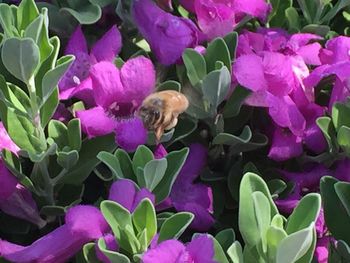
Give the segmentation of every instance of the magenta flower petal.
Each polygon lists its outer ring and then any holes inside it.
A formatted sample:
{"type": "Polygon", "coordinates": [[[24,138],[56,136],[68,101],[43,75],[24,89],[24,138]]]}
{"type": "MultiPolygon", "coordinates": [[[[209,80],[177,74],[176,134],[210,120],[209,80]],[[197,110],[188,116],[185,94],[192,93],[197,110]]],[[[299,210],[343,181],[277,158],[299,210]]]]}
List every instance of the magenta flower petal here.
{"type": "Polygon", "coordinates": [[[97,62],[104,61],[108,61],[112,62],[116,56],[120,51],[122,46],[122,38],[120,33],[117,27],[116,26],[112,26],[112,28],[107,31],[102,37],[102,38],[97,41],[93,47],[91,51],[91,56],[93,56],[97,62]]]}
{"type": "Polygon", "coordinates": [[[12,140],[9,136],[2,122],[0,122],[0,151],[3,151],[1,150],[6,149],[16,154],[17,154],[20,149],[12,140]]]}
{"type": "Polygon", "coordinates": [[[281,171],[281,172],[285,178],[296,183],[301,190],[308,191],[317,191],[319,186],[320,180],[323,176],[330,175],[331,175],[331,173],[327,168],[322,165],[318,165],[307,171],[303,172],[295,173],[285,171],[281,171]]]}
{"type": "Polygon", "coordinates": [[[267,88],[267,83],[264,74],[263,61],[261,57],[251,54],[253,55],[243,55],[236,59],[233,65],[233,71],[237,80],[239,84],[253,91],[258,91],[263,90],[264,92],[267,88]]]}
{"type": "Polygon", "coordinates": [[[333,175],[336,178],[341,181],[350,182],[350,161],[349,159],[345,159],[341,161],[338,161],[336,164],[336,168],[333,175]]]}
{"type": "Polygon", "coordinates": [[[306,121],[304,117],[301,113],[296,105],[289,96],[279,97],[274,96],[270,94],[267,98],[269,105],[269,114],[276,124],[284,128],[289,128],[292,132],[294,134],[298,136],[302,136],[306,125],[306,121]]]}
{"type": "Polygon", "coordinates": [[[173,64],[179,60],[183,52],[186,48],[195,47],[198,43],[198,30],[193,22],[189,19],[174,16],[164,11],[153,2],[150,0],[135,0],[132,7],[132,15],[137,26],[140,32],[151,46],[151,48],[159,62],[165,65],[173,64]]]}
{"type": "Polygon", "coordinates": [[[96,104],[93,91],[92,82],[91,78],[89,77],[88,77],[85,79],[77,86],[72,90],[69,96],[69,98],[74,97],[79,99],[83,101],[85,106],[95,106],[96,104]]]}
{"type": "Polygon", "coordinates": [[[321,65],[321,60],[320,62],[319,54],[321,49],[321,45],[318,43],[314,43],[302,47],[298,49],[297,54],[301,56],[304,60],[306,64],[311,65],[321,65]]]}
{"type": "Polygon", "coordinates": [[[92,239],[97,239],[102,236],[106,232],[109,230],[109,226],[99,209],[95,207],[87,205],[79,205],[69,209],[66,214],[65,219],[66,224],[70,229],[75,234],[85,238],[92,239]]]}
{"type": "Polygon", "coordinates": [[[82,53],[88,54],[88,52],[87,43],[81,28],[81,26],[78,26],[71,36],[68,42],[64,53],[65,55],[70,54],[74,55],[77,59],[82,53]]]}
{"type": "Polygon", "coordinates": [[[142,188],[135,196],[134,202],[132,207],[131,211],[134,211],[137,207],[140,202],[144,199],[147,198],[154,204],[155,204],[155,195],[151,193],[148,189],[144,188],[142,188]]]}
{"type": "Polygon", "coordinates": [[[236,23],[235,19],[235,15],[234,11],[230,5],[232,3],[225,3],[225,1],[219,2],[221,1],[203,0],[196,0],[195,3],[195,9],[199,26],[203,32],[208,38],[210,40],[216,37],[222,37],[224,36],[233,30],[236,23]]]}
{"type": "Polygon", "coordinates": [[[107,223],[98,209],[90,206],[77,206],[68,210],[66,217],[66,224],[58,228],[39,239],[32,244],[26,247],[21,247],[10,243],[6,241],[0,241],[0,256],[10,261],[21,263],[34,262],[57,263],[66,262],[81,249],[84,244],[90,241],[101,237],[109,228],[107,223]]]}
{"type": "Polygon", "coordinates": [[[77,111],[76,114],[77,118],[79,118],[81,122],[82,130],[83,130],[86,135],[87,133],[88,138],[92,138],[98,136],[102,136],[113,132],[115,128],[116,124],[115,120],[111,118],[106,114],[105,110],[101,107],[97,107],[87,110],[77,111]]]}
{"type": "Polygon", "coordinates": [[[212,217],[213,207],[213,198],[211,188],[199,183],[195,184],[192,182],[199,176],[199,172],[202,170],[206,163],[207,157],[207,149],[203,146],[199,144],[192,144],[190,147],[190,152],[183,167],[182,168],[173,186],[170,196],[170,198],[174,206],[177,211],[186,211],[194,213],[195,217],[191,226],[198,230],[205,231],[209,229],[214,222],[212,217]]]}
{"type": "Polygon", "coordinates": [[[151,192],[144,188],[138,190],[135,185],[133,181],[126,179],[120,179],[113,183],[110,189],[109,195],[108,199],[116,202],[131,212],[133,212],[141,201],[146,198],[150,199],[154,205],[155,201],[155,196],[151,192]]]}
{"type": "Polygon", "coordinates": [[[133,207],[134,201],[137,191],[135,184],[131,180],[125,179],[120,179],[122,180],[118,180],[112,184],[110,188],[109,193],[108,199],[116,202],[121,205],[128,210],[131,211],[133,207]]]}
{"type": "Polygon", "coordinates": [[[67,109],[63,103],[59,103],[55,113],[54,114],[52,118],[56,120],[58,120],[62,122],[68,122],[72,117],[72,116],[71,112],[67,109]]]}
{"type": "Polygon", "coordinates": [[[92,80],[93,91],[95,100],[98,105],[107,108],[111,105],[117,101],[124,100],[125,97],[124,92],[124,88],[121,82],[120,73],[116,66],[110,62],[104,61],[98,63],[93,66],[90,71],[90,75],[92,80]]]}
{"type": "Polygon", "coordinates": [[[192,182],[199,176],[199,174],[207,163],[208,152],[207,148],[202,145],[198,143],[194,143],[190,145],[190,150],[186,160],[177,178],[177,180],[192,182]]]}
{"type": "Polygon", "coordinates": [[[302,143],[300,139],[290,132],[288,131],[283,131],[283,129],[276,127],[273,135],[271,148],[270,148],[269,152],[268,157],[276,161],[284,161],[298,156],[302,154],[303,150],[302,147],[302,143]]]}
{"type": "Polygon", "coordinates": [[[350,37],[340,36],[327,41],[326,46],[326,48],[322,50],[320,55],[322,63],[325,64],[332,64],[343,61],[349,61],[350,55],[349,56],[350,46],[350,37]]]}
{"type": "MultiPolygon", "coordinates": [[[[264,74],[266,81],[268,84],[268,91],[276,96],[280,96],[279,97],[288,95],[293,89],[295,85],[294,78],[294,74],[293,74],[291,61],[288,57],[276,52],[264,52],[263,61],[264,74]]],[[[252,70],[252,68],[249,69],[252,70]]]]}
{"type": "Polygon", "coordinates": [[[116,142],[120,147],[129,152],[131,152],[135,151],[138,146],[146,143],[147,139],[147,131],[144,126],[142,120],[139,118],[135,117],[133,118],[127,119],[123,119],[119,120],[116,124],[115,133],[116,131],[116,142]]]}
{"type": "Polygon", "coordinates": [[[2,200],[4,201],[12,195],[16,190],[16,186],[18,182],[17,178],[10,173],[1,159],[0,160],[0,186],[1,184],[0,191],[0,200],[2,200]]]}
{"type": "Polygon", "coordinates": [[[244,13],[252,16],[257,17],[263,20],[265,20],[267,16],[271,9],[271,7],[266,1],[262,0],[252,0],[248,1],[244,0],[234,0],[233,3],[233,9],[240,13],[244,13]]]}
{"type": "Polygon", "coordinates": [[[325,236],[317,240],[314,256],[316,257],[318,263],[326,263],[328,262],[329,250],[328,248],[330,241],[333,239],[329,236],[325,236]]]}
{"type": "Polygon", "coordinates": [[[154,158],[156,159],[160,159],[165,157],[167,155],[167,151],[166,150],[162,144],[158,144],[155,149],[153,155],[154,153],[154,158]]]}
{"type": "Polygon", "coordinates": [[[145,97],[146,97],[154,91],[156,82],[156,73],[153,65],[151,60],[142,56],[134,58],[130,59],[125,63],[121,69],[120,74],[121,81],[124,88],[125,97],[124,97],[126,101],[123,101],[122,98],[117,101],[121,102],[129,102],[131,99],[136,101],[140,105],[145,97]]]}
{"type": "Polygon", "coordinates": [[[142,255],[142,262],[145,263],[179,263],[178,258],[180,258],[181,254],[185,252],[185,246],[180,242],[176,240],[168,240],[161,242],[156,248],[150,249],[142,255]]]}
{"type": "Polygon", "coordinates": [[[281,199],[275,200],[275,202],[279,210],[280,211],[287,214],[291,214],[294,209],[298,204],[301,198],[302,198],[300,194],[300,190],[298,186],[296,186],[296,188],[293,193],[289,195],[286,199],[281,199]]]}
{"type": "Polygon", "coordinates": [[[14,176],[13,176],[0,159],[0,208],[3,212],[12,216],[26,220],[30,222],[39,226],[41,229],[46,223],[39,215],[36,203],[35,203],[29,190],[20,185],[18,179],[14,176]]]}
{"type": "Polygon", "coordinates": [[[216,263],[216,262],[213,258],[215,254],[213,240],[210,238],[205,234],[201,234],[192,240],[186,247],[186,249],[190,255],[193,261],[191,262],[206,263],[216,263]]]}
{"type": "Polygon", "coordinates": [[[44,227],[46,225],[46,221],[41,218],[36,204],[32,197],[30,191],[18,183],[15,190],[8,198],[4,199],[0,198],[0,210],[7,214],[27,221],[32,223],[36,225],[40,228],[44,227]]]}
{"type": "Polygon", "coordinates": [[[327,145],[327,143],[322,132],[318,126],[316,122],[317,118],[323,116],[324,114],[324,108],[314,103],[310,103],[303,109],[302,109],[304,117],[305,117],[306,121],[307,121],[306,126],[304,133],[304,142],[308,149],[309,149],[315,153],[318,154],[322,152],[326,149],[327,145]]]}
{"type": "Polygon", "coordinates": [[[187,10],[193,13],[195,12],[195,0],[179,0],[180,4],[187,10]]]}

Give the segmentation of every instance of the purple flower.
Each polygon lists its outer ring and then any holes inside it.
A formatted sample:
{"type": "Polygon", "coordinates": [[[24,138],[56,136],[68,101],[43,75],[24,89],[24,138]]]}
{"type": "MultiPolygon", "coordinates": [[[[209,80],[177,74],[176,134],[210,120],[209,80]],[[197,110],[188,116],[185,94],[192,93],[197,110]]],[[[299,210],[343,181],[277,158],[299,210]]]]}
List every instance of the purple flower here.
{"type": "Polygon", "coordinates": [[[66,55],[74,55],[76,59],[69,69],[61,79],[59,83],[60,98],[64,100],[72,97],[76,97],[85,101],[86,104],[91,105],[95,104],[92,94],[93,87],[91,82],[90,73],[90,68],[95,64],[102,61],[107,61],[112,62],[121,49],[121,36],[116,26],[114,26],[102,36],[100,40],[95,43],[91,50],[90,54],[89,54],[86,40],[79,25],[69,40],[64,53],[66,55]]]}
{"type": "Polygon", "coordinates": [[[158,61],[165,65],[170,65],[180,60],[183,52],[186,48],[193,48],[198,44],[199,38],[199,32],[195,24],[189,19],[174,16],[166,12],[160,8],[151,0],[134,0],[132,8],[132,15],[137,26],[140,32],[150,45],[150,46],[158,61]]]}
{"type": "Polygon", "coordinates": [[[207,37],[210,40],[216,37],[222,37],[232,31],[242,18],[246,15],[250,15],[265,20],[270,9],[270,5],[263,0],[255,0],[251,1],[239,0],[194,0],[194,10],[196,14],[198,22],[200,28],[207,37]]]}
{"type": "Polygon", "coordinates": [[[185,245],[180,242],[176,240],[168,240],[164,241],[159,244],[154,248],[150,249],[142,255],[142,263],[175,263],[180,262],[203,263],[214,263],[218,262],[214,260],[214,245],[212,239],[207,236],[206,234],[196,236],[190,243],[185,245]]]}
{"type": "Polygon", "coordinates": [[[309,89],[316,86],[322,79],[329,76],[334,75],[333,82],[333,87],[328,107],[330,112],[334,103],[338,101],[340,102],[344,102],[350,94],[350,88],[348,79],[350,75],[350,61],[349,57],[350,43],[350,38],[341,36],[332,39],[327,42],[325,48],[321,50],[319,55],[322,65],[318,67],[306,78],[304,80],[305,87],[309,89]]]}
{"type": "Polygon", "coordinates": [[[92,94],[97,106],[90,109],[76,112],[77,116],[81,121],[82,128],[89,138],[100,136],[115,132],[116,136],[116,143],[121,147],[128,151],[134,151],[138,145],[145,144],[147,137],[147,132],[140,118],[134,116],[134,112],[141,104],[144,98],[154,90],[155,84],[155,71],[152,62],[143,56],[140,56],[127,61],[120,70],[112,63],[106,61],[97,63],[90,68],[90,75],[93,88],[92,94]]]}
{"type": "MultiPolygon", "coordinates": [[[[199,174],[206,164],[207,160],[207,149],[200,144],[191,144],[189,154],[172,188],[170,196],[160,204],[157,206],[157,210],[162,210],[167,209],[173,206],[178,211],[192,212],[195,216],[195,217],[191,225],[192,228],[201,231],[206,231],[213,225],[214,221],[212,216],[213,210],[213,197],[211,188],[201,183],[194,183],[199,174]]],[[[154,153],[155,158],[162,158],[168,154],[162,145],[158,145],[154,153]]]]}
{"type": "Polygon", "coordinates": [[[233,78],[236,82],[252,91],[251,95],[244,101],[248,105],[267,108],[270,115],[275,124],[275,129],[272,133],[272,144],[269,155],[273,160],[282,161],[298,156],[303,152],[302,145],[305,144],[308,149],[317,154],[323,151],[326,147],[326,142],[321,131],[316,124],[316,119],[324,114],[324,109],[314,103],[314,97],[313,90],[305,88],[302,81],[310,74],[305,62],[318,64],[317,58],[320,47],[318,43],[309,44],[309,41],[320,38],[311,34],[297,34],[290,37],[285,31],[261,30],[260,34],[248,32],[241,35],[237,51],[238,57],[233,65],[233,78]]]}
{"type": "Polygon", "coordinates": [[[0,256],[12,262],[23,263],[36,262],[55,263],[66,262],[81,249],[84,244],[101,237],[109,230],[109,226],[98,209],[91,206],[84,206],[80,205],[69,209],[65,218],[65,224],[44,236],[28,246],[20,246],[0,239],[0,256]]]}
{"type": "Polygon", "coordinates": [[[185,163],[180,172],[172,188],[170,196],[173,205],[177,211],[184,211],[193,213],[195,217],[191,225],[192,228],[199,231],[205,231],[209,229],[215,221],[212,216],[213,210],[213,197],[211,188],[201,183],[194,183],[202,169],[206,165],[207,157],[207,149],[203,146],[199,144],[192,144],[190,147],[190,151],[185,163]]]}
{"type": "Polygon", "coordinates": [[[133,181],[126,179],[120,179],[115,182],[111,186],[108,199],[116,202],[121,205],[132,213],[143,199],[147,198],[151,200],[154,205],[155,201],[155,197],[148,189],[144,188],[139,190],[133,181]]]}
{"type": "MultiPolygon", "coordinates": [[[[9,215],[26,220],[36,225],[40,228],[44,227],[46,223],[39,215],[38,209],[36,204],[32,197],[30,191],[20,184],[18,179],[13,175],[10,172],[6,167],[4,163],[0,157],[0,210],[9,215]]],[[[0,151],[6,149],[12,152],[17,155],[19,148],[10,138],[2,123],[0,121],[0,151]]]]}
{"type": "Polygon", "coordinates": [[[17,155],[20,149],[12,140],[9,136],[2,122],[0,122],[0,151],[3,151],[1,150],[6,149],[12,152],[17,155]]]}

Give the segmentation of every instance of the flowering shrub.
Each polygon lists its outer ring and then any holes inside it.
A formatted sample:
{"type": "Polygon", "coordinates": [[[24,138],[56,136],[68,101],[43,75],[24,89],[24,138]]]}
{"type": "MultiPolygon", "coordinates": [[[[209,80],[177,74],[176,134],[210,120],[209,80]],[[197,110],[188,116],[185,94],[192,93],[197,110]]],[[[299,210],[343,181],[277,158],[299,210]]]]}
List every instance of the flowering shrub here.
{"type": "Polygon", "coordinates": [[[349,19],[350,1],[346,0],[155,0],[133,0],[2,1],[0,7],[0,262],[47,263],[67,262],[220,263],[264,262],[269,263],[350,262],[350,46],[349,29],[345,23],[349,19]]]}

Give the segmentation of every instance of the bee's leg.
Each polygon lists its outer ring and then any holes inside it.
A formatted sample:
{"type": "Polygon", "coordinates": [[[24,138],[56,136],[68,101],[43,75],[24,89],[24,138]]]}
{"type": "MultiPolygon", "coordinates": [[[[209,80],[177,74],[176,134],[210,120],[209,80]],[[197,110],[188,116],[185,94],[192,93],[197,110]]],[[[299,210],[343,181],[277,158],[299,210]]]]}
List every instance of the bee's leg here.
{"type": "Polygon", "coordinates": [[[177,116],[173,116],[173,119],[172,119],[170,124],[165,127],[165,130],[169,130],[173,128],[177,125],[178,120],[177,116]]]}
{"type": "Polygon", "coordinates": [[[158,127],[155,131],[156,141],[157,146],[160,142],[160,140],[163,134],[164,130],[165,129],[161,126],[162,127],[158,127]]]}

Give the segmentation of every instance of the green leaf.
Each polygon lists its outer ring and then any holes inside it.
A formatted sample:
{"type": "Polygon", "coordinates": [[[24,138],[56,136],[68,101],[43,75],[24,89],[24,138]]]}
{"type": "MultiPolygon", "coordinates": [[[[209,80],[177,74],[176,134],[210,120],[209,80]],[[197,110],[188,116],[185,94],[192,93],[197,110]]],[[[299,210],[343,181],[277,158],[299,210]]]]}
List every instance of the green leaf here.
{"type": "Polygon", "coordinates": [[[160,159],[158,159],[152,160],[147,163],[144,168],[144,173],[146,188],[150,190],[151,191],[153,191],[163,178],[165,174],[165,172],[167,168],[167,160],[164,158],[160,159]]]}
{"type": "Polygon", "coordinates": [[[304,228],[308,227],[311,223],[316,221],[321,207],[321,198],[319,194],[314,193],[310,193],[303,197],[299,202],[297,206],[293,211],[293,213],[289,216],[286,228],[286,233],[291,234],[304,228]]]}
{"type": "Polygon", "coordinates": [[[337,152],[338,150],[338,146],[336,140],[335,142],[336,134],[335,129],[332,123],[332,122],[331,118],[327,117],[321,117],[316,120],[316,122],[317,124],[321,130],[323,134],[324,135],[328,145],[331,153],[333,152],[337,152]]]}
{"type": "Polygon", "coordinates": [[[97,22],[101,17],[102,12],[100,7],[96,4],[92,4],[88,1],[84,0],[72,0],[69,2],[70,8],[66,7],[60,9],[60,12],[64,13],[68,13],[74,17],[81,24],[92,24],[97,22]]]}
{"type": "Polygon", "coordinates": [[[143,145],[142,145],[138,147],[133,157],[133,161],[132,165],[135,175],[137,172],[137,170],[139,167],[143,169],[148,162],[154,159],[153,154],[151,150],[145,146],[143,145]]]}
{"type": "Polygon", "coordinates": [[[261,239],[259,226],[256,217],[252,195],[254,192],[259,191],[267,197],[271,209],[270,213],[272,218],[279,213],[272,199],[268,188],[266,184],[258,175],[251,173],[247,173],[243,176],[240,187],[239,210],[239,225],[240,231],[244,240],[246,244],[252,247],[257,245],[261,239]]]}
{"type": "Polygon", "coordinates": [[[242,248],[240,243],[238,242],[240,241],[235,241],[227,250],[227,254],[228,254],[232,262],[237,263],[244,263],[242,248]]]}
{"type": "Polygon", "coordinates": [[[350,183],[346,182],[337,182],[334,186],[336,192],[338,196],[341,201],[343,206],[349,217],[350,217],[350,183]]]}
{"type": "Polygon", "coordinates": [[[70,120],[67,126],[67,132],[68,140],[70,148],[79,151],[81,148],[82,141],[81,134],[81,130],[80,119],[74,119],[70,120]]]}
{"type": "Polygon", "coordinates": [[[239,136],[236,136],[232,134],[225,133],[221,133],[216,136],[213,140],[212,144],[214,145],[218,145],[222,144],[226,145],[235,146],[241,144],[245,144],[249,142],[252,137],[252,133],[249,127],[250,126],[245,126],[243,130],[239,136]]]}
{"type": "Polygon", "coordinates": [[[243,104],[246,98],[250,95],[251,91],[239,85],[234,90],[232,94],[226,103],[224,109],[223,114],[225,118],[229,118],[234,117],[238,115],[243,104]]]}
{"type": "Polygon", "coordinates": [[[345,208],[342,201],[336,192],[335,186],[338,182],[334,177],[326,176],[321,179],[320,187],[322,198],[324,211],[324,215],[327,226],[330,231],[336,240],[343,240],[348,243],[350,243],[350,217],[345,208]]]}
{"type": "Polygon", "coordinates": [[[228,228],[228,229],[223,230],[216,234],[215,238],[220,244],[224,251],[228,251],[231,245],[234,243],[235,239],[235,233],[233,229],[232,228],[228,228]]]}
{"type": "Polygon", "coordinates": [[[67,127],[61,122],[57,120],[51,120],[48,126],[48,133],[49,137],[53,139],[58,146],[59,149],[63,149],[66,146],[68,146],[68,138],[67,127]]]}
{"type": "Polygon", "coordinates": [[[95,248],[95,243],[88,243],[83,246],[83,255],[85,260],[89,263],[98,263],[100,262],[97,257],[96,255],[95,248]]]}
{"type": "Polygon", "coordinates": [[[192,86],[194,86],[201,82],[201,81],[205,76],[207,72],[205,59],[202,55],[195,50],[193,49],[186,49],[183,53],[182,57],[184,62],[185,67],[186,67],[188,79],[189,79],[192,86]]]}
{"type": "Polygon", "coordinates": [[[350,109],[347,105],[340,103],[336,103],[333,105],[332,112],[332,119],[334,126],[337,132],[343,126],[350,127],[350,109]]]}
{"type": "Polygon", "coordinates": [[[41,107],[47,101],[57,87],[59,81],[63,75],[67,70],[71,64],[74,60],[74,56],[68,55],[70,56],[65,56],[60,58],[57,62],[57,66],[53,69],[48,71],[44,76],[42,82],[42,96],[41,107]]]}
{"type": "Polygon", "coordinates": [[[215,262],[225,263],[229,263],[225,254],[225,253],[222,248],[218,241],[213,237],[210,235],[206,235],[209,237],[213,240],[214,246],[214,250],[215,254],[213,259],[217,261],[215,262]]]}
{"type": "Polygon", "coordinates": [[[5,35],[4,39],[8,38],[13,37],[15,36],[14,31],[18,31],[17,30],[15,26],[15,18],[12,12],[11,7],[7,4],[2,4],[1,2],[0,7],[0,24],[5,34],[5,35]]]}
{"type": "Polygon", "coordinates": [[[120,163],[117,157],[111,153],[102,151],[103,152],[98,153],[97,158],[109,168],[113,174],[114,177],[119,179],[124,178],[124,176],[120,166],[120,163]]]}
{"type": "Polygon", "coordinates": [[[270,0],[271,3],[273,8],[272,7],[272,11],[270,14],[269,18],[269,22],[270,26],[277,27],[283,27],[286,22],[285,11],[290,7],[292,7],[292,0],[270,0]]]}
{"type": "Polygon", "coordinates": [[[174,90],[180,92],[181,88],[181,84],[179,82],[172,80],[168,80],[162,83],[157,87],[157,91],[172,90],[174,90]]]}
{"type": "MultiPolygon", "coordinates": [[[[103,254],[111,261],[109,262],[120,263],[130,263],[130,261],[128,257],[118,252],[109,250],[107,248],[105,242],[103,238],[100,238],[98,241],[98,247],[103,254]]],[[[99,260],[98,262],[100,262],[99,260]]]]}
{"type": "Polygon", "coordinates": [[[230,33],[224,37],[224,40],[227,46],[230,53],[230,57],[232,61],[234,60],[236,56],[236,52],[238,41],[238,33],[236,32],[232,32],[230,33]]]}
{"type": "Polygon", "coordinates": [[[164,176],[160,183],[156,187],[153,192],[155,194],[156,198],[156,204],[158,204],[168,197],[178,174],[184,163],[188,154],[189,150],[188,148],[184,148],[180,150],[168,153],[166,157],[168,165],[164,176]]]}
{"type": "Polygon", "coordinates": [[[219,70],[215,70],[209,73],[203,80],[202,89],[204,97],[209,101],[214,108],[215,108],[224,100],[227,95],[229,88],[231,84],[231,76],[229,71],[227,67],[223,67],[223,68],[219,70]]]}
{"type": "Polygon", "coordinates": [[[103,136],[95,138],[88,140],[84,140],[81,149],[79,153],[79,160],[77,164],[68,172],[62,181],[63,182],[76,185],[82,183],[89,175],[97,165],[100,161],[96,157],[100,151],[106,151],[111,152],[116,148],[114,134],[103,136]]]}
{"type": "Polygon", "coordinates": [[[295,31],[295,30],[299,30],[301,27],[299,17],[299,15],[297,11],[294,7],[290,7],[285,10],[285,15],[288,22],[289,29],[295,31]]]}
{"type": "Polygon", "coordinates": [[[260,234],[260,241],[262,245],[263,251],[265,253],[267,252],[267,248],[266,233],[270,225],[271,219],[271,209],[268,198],[261,192],[252,192],[253,204],[253,206],[256,220],[256,224],[259,230],[258,234],[260,234]]]}
{"type": "Polygon", "coordinates": [[[121,239],[122,235],[121,230],[125,229],[128,225],[132,230],[132,219],[131,215],[127,209],[115,202],[109,200],[105,200],[101,202],[100,206],[101,212],[111,228],[114,235],[118,241],[121,239]]]}
{"type": "Polygon", "coordinates": [[[3,63],[7,70],[14,76],[19,79],[28,84],[30,79],[33,77],[39,65],[40,59],[40,52],[38,47],[35,43],[31,38],[25,38],[21,39],[15,38],[10,38],[5,40],[2,47],[2,52],[1,54],[3,63]]]}
{"type": "Polygon", "coordinates": [[[19,32],[20,32],[26,28],[39,14],[39,12],[37,8],[34,0],[22,0],[19,5],[17,11],[17,20],[19,32]]]}
{"type": "Polygon", "coordinates": [[[26,29],[24,33],[24,37],[32,38],[35,42],[39,48],[40,52],[40,61],[41,63],[47,59],[50,55],[52,52],[54,48],[52,44],[50,42],[48,32],[48,16],[47,12],[48,12],[46,8],[42,9],[42,14],[41,14],[33,21],[30,24],[26,29]]]}
{"type": "MultiPolygon", "coordinates": [[[[60,43],[58,37],[53,37],[50,39],[50,43],[53,47],[53,50],[50,55],[41,65],[35,78],[35,82],[37,90],[37,95],[42,98],[42,93],[43,81],[42,81],[47,71],[55,67],[60,47],[60,43]]],[[[55,88],[52,94],[46,102],[42,106],[40,111],[41,119],[42,126],[45,127],[50,120],[56,110],[59,102],[58,94],[58,90],[59,89],[55,88]]]]}
{"type": "Polygon", "coordinates": [[[288,236],[280,242],[280,244],[277,249],[276,263],[293,263],[300,259],[305,254],[306,254],[309,248],[312,244],[314,224],[312,223],[309,227],[298,231],[288,236]]]}
{"type": "Polygon", "coordinates": [[[267,250],[267,254],[271,262],[275,262],[276,258],[277,249],[282,240],[286,238],[288,236],[286,232],[282,229],[284,228],[279,228],[274,226],[270,226],[267,230],[266,234],[267,250]]]}
{"type": "Polygon", "coordinates": [[[77,151],[75,150],[73,150],[69,152],[60,152],[58,153],[57,162],[58,164],[67,170],[71,169],[77,163],[79,159],[79,155],[77,151]]]}
{"type": "Polygon", "coordinates": [[[231,64],[230,53],[228,48],[223,38],[217,38],[212,41],[209,44],[206,50],[205,56],[205,59],[207,67],[207,72],[212,72],[215,68],[216,61],[222,61],[227,68],[230,73],[231,71],[231,64]]]}
{"type": "Polygon", "coordinates": [[[337,141],[340,147],[346,152],[349,157],[350,155],[350,128],[345,126],[341,126],[339,130],[337,136],[337,141]]]}
{"type": "Polygon", "coordinates": [[[118,148],[120,149],[117,149],[114,155],[118,158],[120,166],[125,179],[126,178],[132,180],[135,182],[136,182],[136,178],[132,167],[132,162],[127,152],[122,149],[118,148]]]}
{"type": "Polygon", "coordinates": [[[193,220],[195,216],[191,213],[185,212],[179,212],[167,218],[163,223],[160,229],[159,234],[158,243],[160,243],[163,241],[171,239],[178,239],[187,228],[193,220]]]}
{"type": "Polygon", "coordinates": [[[157,232],[157,225],[156,214],[155,209],[151,201],[147,198],[142,200],[136,208],[132,216],[132,221],[133,219],[134,226],[138,233],[140,233],[145,229],[147,230],[146,234],[147,238],[147,248],[154,236],[157,232]]]}

